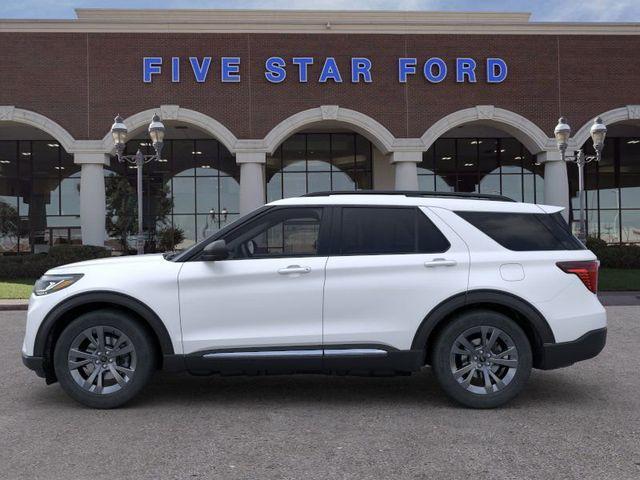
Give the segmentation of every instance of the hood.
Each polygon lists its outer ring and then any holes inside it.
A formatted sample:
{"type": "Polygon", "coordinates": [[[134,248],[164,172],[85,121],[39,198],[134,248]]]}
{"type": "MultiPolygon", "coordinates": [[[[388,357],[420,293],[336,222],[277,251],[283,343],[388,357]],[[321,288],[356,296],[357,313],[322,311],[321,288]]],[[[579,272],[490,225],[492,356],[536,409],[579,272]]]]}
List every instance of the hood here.
{"type": "Polygon", "coordinates": [[[126,266],[138,264],[141,266],[168,261],[164,259],[163,254],[146,254],[144,255],[131,255],[115,257],[94,259],[59,266],[47,271],[46,274],[67,273],[82,273],[85,268],[100,267],[100,266],[111,267],[126,266]]]}

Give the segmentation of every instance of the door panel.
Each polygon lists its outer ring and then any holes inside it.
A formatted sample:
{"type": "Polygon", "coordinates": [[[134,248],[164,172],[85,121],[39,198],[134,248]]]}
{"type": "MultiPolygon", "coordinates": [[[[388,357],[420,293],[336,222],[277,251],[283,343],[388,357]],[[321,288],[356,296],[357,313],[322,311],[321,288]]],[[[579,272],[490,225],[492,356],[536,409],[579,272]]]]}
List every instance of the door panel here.
{"type": "Polygon", "coordinates": [[[322,291],[324,280],[324,268],[328,257],[301,257],[293,258],[186,262],[180,273],[180,302],[185,354],[203,350],[238,347],[264,347],[294,345],[321,345],[322,291]],[[307,273],[278,273],[293,265],[308,269],[307,273]]]}
{"type": "Polygon", "coordinates": [[[356,344],[382,344],[401,349],[409,349],[418,327],[429,311],[442,301],[455,294],[466,291],[468,282],[469,254],[465,243],[442,221],[434,214],[426,209],[422,210],[451,244],[447,251],[440,253],[425,253],[362,255],[345,255],[331,256],[327,262],[325,287],[323,333],[324,345],[356,344]]]}
{"type": "Polygon", "coordinates": [[[322,339],[322,301],[325,269],[327,258],[325,242],[328,217],[323,207],[277,207],[270,210],[225,235],[225,240],[230,253],[230,259],[214,261],[190,261],[185,263],[179,275],[180,301],[184,351],[188,353],[235,348],[263,349],[292,346],[314,346],[320,348],[322,339]]]}

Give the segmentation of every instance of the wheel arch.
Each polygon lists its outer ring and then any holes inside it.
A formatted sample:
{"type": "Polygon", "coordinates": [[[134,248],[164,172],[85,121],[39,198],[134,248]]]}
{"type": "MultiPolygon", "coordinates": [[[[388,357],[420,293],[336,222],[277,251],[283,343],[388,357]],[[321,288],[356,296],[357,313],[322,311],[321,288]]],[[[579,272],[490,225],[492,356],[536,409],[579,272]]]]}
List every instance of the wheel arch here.
{"type": "Polygon", "coordinates": [[[424,363],[428,363],[432,344],[437,337],[441,329],[447,324],[449,319],[463,312],[478,309],[486,309],[496,311],[510,317],[523,329],[531,344],[534,367],[539,366],[542,359],[544,344],[555,343],[555,338],[551,329],[545,318],[535,307],[525,300],[515,295],[504,292],[492,290],[475,290],[455,295],[445,300],[436,306],[423,320],[414,337],[411,349],[423,349],[425,353],[424,363]]]}
{"type": "Polygon", "coordinates": [[[80,315],[87,312],[102,309],[114,309],[135,316],[150,332],[156,345],[160,363],[164,357],[174,355],[174,349],[170,336],[164,324],[157,314],[146,304],[128,295],[109,291],[98,291],[78,294],[68,298],[56,306],[46,315],[37,332],[34,345],[34,356],[43,357],[43,365],[47,381],[50,383],[56,380],[52,365],[52,353],[57,340],[64,327],[80,315]]]}

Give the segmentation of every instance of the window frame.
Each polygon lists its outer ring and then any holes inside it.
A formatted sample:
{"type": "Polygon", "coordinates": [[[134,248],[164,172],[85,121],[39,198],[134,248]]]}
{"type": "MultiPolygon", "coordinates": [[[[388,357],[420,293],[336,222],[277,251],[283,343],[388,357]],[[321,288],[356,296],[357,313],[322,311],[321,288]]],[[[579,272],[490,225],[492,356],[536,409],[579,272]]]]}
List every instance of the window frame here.
{"type": "Polygon", "coordinates": [[[320,222],[320,227],[318,237],[318,248],[316,254],[287,254],[246,258],[232,258],[216,261],[233,261],[264,260],[286,258],[305,258],[324,257],[329,256],[332,224],[332,208],[328,205],[313,205],[284,205],[268,207],[258,210],[236,225],[229,225],[230,228],[221,230],[200,243],[196,244],[198,248],[188,255],[178,257],[172,260],[181,262],[194,261],[205,261],[200,258],[205,247],[211,242],[222,239],[232,234],[242,235],[244,231],[249,230],[255,221],[260,221],[266,216],[282,210],[318,209],[322,210],[322,216],[320,222]]]}
{"type": "Polygon", "coordinates": [[[411,205],[361,205],[340,205],[334,206],[334,211],[331,231],[336,233],[331,238],[331,242],[330,257],[337,257],[364,256],[403,255],[442,255],[451,250],[452,244],[450,240],[447,236],[429,217],[419,206],[411,205]],[[411,252],[406,252],[388,253],[384,252],[378,253],[342,253],[342,238],[343,212],[345,208],[377,209],[395,209],[412,210],[414,213],[414,231],[415,251],[411,252]],[[448,244],[448,248],[441,252],[422,252],[418,251],[419,241],[418,215],[423,215],[441,234],[448,244]]]}

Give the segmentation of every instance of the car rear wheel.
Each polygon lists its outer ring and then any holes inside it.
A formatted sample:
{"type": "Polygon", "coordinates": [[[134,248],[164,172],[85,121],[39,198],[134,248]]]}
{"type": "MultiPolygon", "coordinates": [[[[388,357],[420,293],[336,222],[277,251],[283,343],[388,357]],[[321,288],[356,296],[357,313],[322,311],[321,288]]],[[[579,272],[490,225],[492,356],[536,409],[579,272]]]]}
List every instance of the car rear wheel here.
{"type": "Polygon", "coordinates": [[[522,391],[530,375],[532,363],[532,356],[530,344],[526,335],[516,322],[505,315],[490,310],[477,310],[464,313],[453,319],[440,333],[435,343],[432,355],[432,365],[435,375],[444,391],[457,402],[472,408],[493,408],[508,402],[522,391]]]}
{"type": "Polygon", "coordinates": [[[122,312],[111,310],[98,310],[81,315],[64,329],[56,344],[54,352],[54,366],[57,378],[65,392],[84,405],[95,408],[114,408],[122,405],[132,399],[145,385],[151,377],[155,369],[155,354],[153,344],[146,329],[134,318],[122,312]]]}

